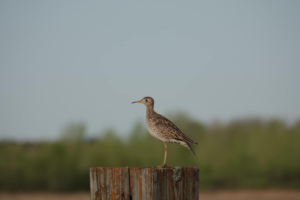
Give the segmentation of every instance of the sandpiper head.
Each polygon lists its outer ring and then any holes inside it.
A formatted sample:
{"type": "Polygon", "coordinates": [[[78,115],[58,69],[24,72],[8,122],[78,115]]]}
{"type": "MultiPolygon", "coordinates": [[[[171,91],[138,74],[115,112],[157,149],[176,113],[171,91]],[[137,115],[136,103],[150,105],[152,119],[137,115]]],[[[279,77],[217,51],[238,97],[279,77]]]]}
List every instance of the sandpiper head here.
{"type": "Polygon", "coordinates": [[[145,105],[147,107],[155,105],[154,104],[154,99],[150,97],[145,97],[141,100],[139,101],[135,101],[131,103],[141,103],[145,105]]]}

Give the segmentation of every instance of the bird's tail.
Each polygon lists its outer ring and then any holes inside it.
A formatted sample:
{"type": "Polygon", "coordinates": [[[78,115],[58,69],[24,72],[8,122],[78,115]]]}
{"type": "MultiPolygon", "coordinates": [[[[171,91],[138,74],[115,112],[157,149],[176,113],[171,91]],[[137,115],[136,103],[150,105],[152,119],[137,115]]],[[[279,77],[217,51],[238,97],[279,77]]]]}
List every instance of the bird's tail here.
{"type": "Polygon", "coordinates": [[[185,147],[191,151],[191,154],[192,152],[194,156],[195,154],[189,143],[185,142],[180,142],[181,145],[185,147]]]}
{"type": "Polygon", "coordinates": [[[185,142],[190,143],[196,145],[197,145],[197,142],[194,141],[190,139],[183,134],[182,133],[182,137],[185,142]]]}

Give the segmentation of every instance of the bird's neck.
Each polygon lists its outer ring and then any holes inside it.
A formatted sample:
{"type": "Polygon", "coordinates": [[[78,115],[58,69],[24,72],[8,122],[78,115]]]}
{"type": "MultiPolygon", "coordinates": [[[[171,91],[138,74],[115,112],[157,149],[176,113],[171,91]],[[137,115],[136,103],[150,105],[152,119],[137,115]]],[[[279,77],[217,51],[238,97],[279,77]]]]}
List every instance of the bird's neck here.
{"type": "Polygon", "coordinates": [[[147,106],[146,114],[148,114],[146,115],[150,114],[154,113],[154,106],[147,106]]]}

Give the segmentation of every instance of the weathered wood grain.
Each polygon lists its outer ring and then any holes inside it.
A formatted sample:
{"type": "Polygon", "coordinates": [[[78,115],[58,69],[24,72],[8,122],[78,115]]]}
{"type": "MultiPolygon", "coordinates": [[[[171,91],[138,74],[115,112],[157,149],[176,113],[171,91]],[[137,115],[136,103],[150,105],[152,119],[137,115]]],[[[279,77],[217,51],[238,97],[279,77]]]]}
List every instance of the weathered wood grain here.
{"type": "Polygon", "coordinates": [[[163,168],[152,167],[138,168],[99,168],[90,168],[90,180],[91,200],[116,199],[145,200],[175,200],[179,199],[192,200],[198,200],[199,196],[199,169],[194,167],[179,167],[173,168],[169,167],[163,168]]]}
{"type": "Polygon", "coordinates": [[[129,168],[127,167],[122,168],[120,167],[97,167],[93,168],[90,168],[90,184],[91,200],[130,200],[129,185],[129,168]]]}

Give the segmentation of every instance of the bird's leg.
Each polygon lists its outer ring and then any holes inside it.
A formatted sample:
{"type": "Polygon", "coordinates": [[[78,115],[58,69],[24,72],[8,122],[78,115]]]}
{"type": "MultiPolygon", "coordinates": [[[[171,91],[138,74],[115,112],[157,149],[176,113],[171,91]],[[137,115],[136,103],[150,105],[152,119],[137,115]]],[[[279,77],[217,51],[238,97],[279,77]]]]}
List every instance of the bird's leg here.
{"type": "Polygon", "coordinates": [[[162,166],[158,166],[161,167],[165,167],[166,165],[167,152],[168,148],[167,149],[167,145],[164,141],[165,149],[165,151],[164,162],[162,166]]]}
{"type": "Polygon", "coordinates": [[[165,149],[164,163],[163,166],[166,166],[167,153],[168,149],[167,145],[164,141],[165,149]]]}

